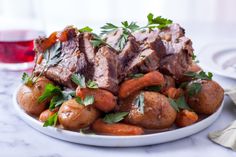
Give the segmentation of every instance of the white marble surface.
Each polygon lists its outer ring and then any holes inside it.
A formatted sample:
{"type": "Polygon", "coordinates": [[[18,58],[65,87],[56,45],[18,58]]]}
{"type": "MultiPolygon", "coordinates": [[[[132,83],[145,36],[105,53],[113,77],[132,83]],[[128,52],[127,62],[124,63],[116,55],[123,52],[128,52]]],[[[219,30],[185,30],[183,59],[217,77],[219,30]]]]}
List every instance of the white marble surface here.
{"type": "MultiPolygon", "coordinates": [[[[115,157],[126,156],[132,157],[133,156],[137,157],[146,156],[160,157],[171,156],[186,156],[197,157],[200,155],[211,157],[216,156],[230,157],[236,155],[236,153],[230,150],[217,145],[208,140],[207,135],[210,131],[218,130],[224,127],[236,118],[236,108],[227,97],[225,102],[223,112],[216,122],[208,128],[201,132],[189,137],[176,141],[163,144],[142,147],[130,148],[108,148],[87,146],[66,142],[49,137],[36,131],[23,122],[15,113],[12,103],[12,94],[13,92],[20,82],[21,72],[12,72],[0,71],[0,143],[0,157],[13,157],[17,156],[24,157],[69,157],[80,156],[82,157],[87,156],[89,157],[94,156],[98,157],[111,156],[115,157]]],[[[221,83],[226,88],[236,86],[236,81],[234,80],[224,78],[215,76],[215,79],[221,83]]]]}

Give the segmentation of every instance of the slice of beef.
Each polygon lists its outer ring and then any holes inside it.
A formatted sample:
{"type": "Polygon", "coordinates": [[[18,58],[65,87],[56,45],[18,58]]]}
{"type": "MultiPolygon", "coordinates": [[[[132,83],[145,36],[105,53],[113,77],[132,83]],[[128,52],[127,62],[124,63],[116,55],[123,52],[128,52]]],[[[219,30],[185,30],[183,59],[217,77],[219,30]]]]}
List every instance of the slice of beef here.
{"type": "Polygon", "coordinates": [[[155,50],[148,48],[149,49],[145,49],[139,53],[139,55],[134,58],[130,63],[126,71],[127,76],[128,75],[130,74],[141,73],[145,73],[156,70],[159,66],[159,62],[160,58],[158,56],[157,52],[155,50]]]}
{"type": "Polygon", "coordinates": [[[185,38],[185,33],[183,28],[181,28],[179,24],[173,24],[168,27],[160,31],[159,32],[160,37],[161,37],[165,47],[166,51],[166,56],[161,59],[160,64],[160,71],[166,74],[173,76],[176,80],[180,80],[181,79],[188,68],[192,63],[192,58],[193,52],[192,43],[190,39],[186,37],[185,38]]]}
{"type": "Polygon", "coordinates": [[[115,95],[118,91],[118,82],[119,84],[118,78],[118,74],[117,70],[118,66],[118,57],[115,51],[109,47],[108,46],[104,46],[100,48],[96,54],[95,58],[95,62],[94,69],[95,67],[94,76],[94,80],[98,85],[99,88],[102,88],[110,91],[114,93],[115,95]]]}
{"type": "Polygon", "coordinates": [[[165,57],[166,53],[165,47],[159,35],[159,31],[158,30],[154,30],[152,31],[146,30],[148,31],[142,31],[134,33],[134,37],[136,38],[136,41],[140,43],[140,49],[144,49],[149,48],[156,51],[159,58],[165,57]]]}
{"type": "MultiPolygon", "coordinates": [[[[71,88],[75,87],[71,80],[71,75],[74,73],[79,73],[87,75],[86,74],[88,73],[87,68],[88,63],[87,63],[86,59],[85,54],[80,52],[79,47],[79,39],[80,38],[76,37],[74,38],[67,40],[69,41],[62,42],[62,56],[61,54],[62,60],[56,66],[50,67],[48,69],[44,74],[46,77],[58,83],[66,86],[71,88]]],[[[45,66],[45,61],[43,60],[42,64],[37,64],[34,70],[35,73],[38,74],[42,71],[44,66],[45,66]]]]}
{"type": "MultiPolygon", "coordinates": [[[[118,57],[118,63],[119,61],[118,68],[118,74],[119,74],[118,78],[120,82],[122,81],[127,74],[125,69],[129,64],[129,63],[134,57],[138,55],[139,44],[136,40],[132,35],[129,35],[126,44],[123,49],[119,52],[118,57]]],[[[106,42],[115,49],[119,51],[118,42],[123,32],[123,30],[117,30],[109,34],[106,38],[106,42]]]]}
{"type": "Polygon", "coordinates": [[[87,60],[90,64],[94,64],[95,53],[95,49],[92,45],[90,41],[93,37],[91,33],[85,32],[86,33],[81,33],[80,36],[80,50],[86,54],[87,60]]]}
{"type": "Polygon", "coordinates": [[[178,42],[178,40],[179,38],[184,36],[185,35],[185,31],[179,24],[175,23],[172,24],[166,28],[162,29],[163,30],[158,30],[158,33],[161,38],[166,41],[178,42]]]}
{"type": "Polygon", "coordinates": [[[163,58],[160,62],[160,71],[165,74],[171,75],[174,79],[179,80],[184,76],[184,74],[187,70],[192,61],[191,62],[191,58],[186,50],[182,50],[181,52],[175,54],[169,55],[163,58]]]}
{"type": "MultiPolygon", "coordinates": [[[[90,46],[88,42],[89,42],[91,35],[86,33],[82,34],[84,33],[79,34],[76,29],[76,28],[71,27],[67,27],[66,31],[68,33],[66,38],[67,40],[63,42],[62,41],[61,55],[62,56],[60,56],[62,60],[56,65],[52,67],[49,67],[47,71],[44,74],[46,77],[58,83],[67,87],[72,88],[76,87],[76,86],[71,80],[71,76],[75,73],[79,73],[85,76],[86,80],[91,79],[93,78],[94,68],[93,64],[94,60],[94,53],[95,53],[92,47],[88,47],[90,46]]],[[[42,71],[45,64],[45,60],[44,58],[41,64],[36,64],[34,71],[37,75],[38,74],[42,71]]],[[[41,53],[37,53],[38,56],[41,53]]]]}

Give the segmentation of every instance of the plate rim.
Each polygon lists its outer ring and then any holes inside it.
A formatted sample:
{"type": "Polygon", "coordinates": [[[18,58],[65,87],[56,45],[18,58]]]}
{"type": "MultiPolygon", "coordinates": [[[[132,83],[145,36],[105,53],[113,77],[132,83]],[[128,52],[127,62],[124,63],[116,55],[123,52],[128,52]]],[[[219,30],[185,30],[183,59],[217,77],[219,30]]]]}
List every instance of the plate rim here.
{"type": "Polygon", "coordinates": [[[184,138],[192,135],[202,131],[214,123],[217,118],[218,118],[222,111],[224,103],[224,99],[223,99],[221,104],[217,111],[211,115],[210,115],[206,118],[194,124],[185,127],[167,131],[155,133],[141,135],[121,136],[99,135],[89,134],[85,134],[78,132],[63,129],[50,126],[48,127],[43,127],[43,123],[28,114],[21,108],[16,99],[16,96],[19,89],[22,84],[20,84],[15,90],[13,94],[12,101],[13,99],[13,105],[17,115],[21,119],[28,125],[35,130],[46,135],[57,139],[74,143],[88,145],[97,146],[110,147],[114,147],[114,145],[109,145],[101,143],[102,144],[94,144],[86,142],[78,142],[63,138],[57,137],[51,134],[51,132],[54,132],[68,136],[78,136],[78,138],[90,138],[90,140],[128,140],[140,140],[156,138],[158,136],[165,136],[182,133],[184,131],[191,130],[195,130],[191,132],[193,133],[189,133],[185,135],[182,135],[182,137],[178,137],[169,139],[159,142],[148,142],[148,144],[140,144],[138,143],[130,145],[115,145],[115,147],[127,147],[144,146],[148,145],[164,143],[184,138]],[[203,124],[207,122],[207,125],[203,124]],[[197,129],[197,128],[201,128],[202,129],[197,129]]]}

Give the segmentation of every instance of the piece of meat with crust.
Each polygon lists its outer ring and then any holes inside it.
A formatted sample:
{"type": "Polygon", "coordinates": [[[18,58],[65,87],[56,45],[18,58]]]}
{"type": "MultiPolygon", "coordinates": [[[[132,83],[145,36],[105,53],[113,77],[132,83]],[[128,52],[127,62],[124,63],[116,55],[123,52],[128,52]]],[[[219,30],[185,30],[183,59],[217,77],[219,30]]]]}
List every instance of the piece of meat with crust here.
{"type": "Polygon", "coordinates": [[[100,48],[96,54],[95,58],[94,71],[94,80],[98,85],[99,88],[105,89],[110,91],[115,94],[117,94],[118,90],[118,82],[119,84],[118,78],[118,74],[117,70],[118,66],[118,60],[116,52],[111,48],[107,46],[104,46],[100,48]]]}
{"type": "Polygon", "coordinates": [[[138,56],[137,56],[132,60],[127,68],[126,73],[127,75],[131,74],[140,73],[148,73],[148,72],[156,70],[159,66],[159,60],[160,60],[157,54],[157,52],[151,49],[146,49],[142,51],[141,51],[138,56]]]}
{"type": "MultiPolygon", "coordinates": [[[[61,52],[61,56],[59,56],[63,59],[56,65],[48,68],[46,72],[44,72],[44,75],[48,78],[60,84],[70,88],[75,88],[76,86],[71,80],[71,76],[75,73],[79,73],[85,76],[86,80],[92,79],[93,78],[94,68],[93,63],[95,52],[94,52],[92,47],[89,47],[89,46],[90,34],[84,33],[78,33],[76,28],[72,27],[67,27],[66,29],[67,35],[66,37],[65,33],[61,33],[61,39],[65,39],[67,40],[62,42],[61,52]],[[82,44],[82,48],[80,47],[82,44]]],[[[36,75],[40,73],[42,71],[46,61],[44,58],[41,64],[36,64],[34,71],[36,75]]],[[[40,53],[35,54],[39,56],[40,53]]]]}
{"type": "MultiPolygon", "coordinates": [[[[138,55],[139,44],[138,43],[132,35],[129,35],[128,39],[125,46],[124,47],[121,51],[119,51],[118,58],[118,63],[119,61],[118,68],[118,74],[119,74],[118,78],[120,82],[124,79],[126,75],[127,75],[125,70],[129,63],[134,57],[138,55]]],[[[117,50],[119,50],[119,45],[118,47],[118,42],[123,32],[124,31],[119,29],[107,35],[106,40],[107,43],[112,47],[117,50]]]]}
{"type": "Polygon", "coordinates": [[[136,39],[136,41],[140,43],[140,49],[144,49],[149,48],[156,51],[159,58],[165,57],[166,53],[165,47],[158,33],[158,30],[152,30],[154,31],[145,30],[147,31],[143,31],[137,32],[133,34],[136,39]]]}

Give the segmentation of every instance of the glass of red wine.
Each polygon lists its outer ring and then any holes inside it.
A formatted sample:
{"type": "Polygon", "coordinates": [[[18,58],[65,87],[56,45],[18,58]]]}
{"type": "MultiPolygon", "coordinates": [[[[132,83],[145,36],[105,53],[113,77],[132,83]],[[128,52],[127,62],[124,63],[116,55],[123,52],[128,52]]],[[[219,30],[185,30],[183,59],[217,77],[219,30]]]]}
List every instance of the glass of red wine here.
{"type": "Polygon", "coordinates": [[[44,23],[42,17],[42,8],[38,8],[41,6],[40,1],[33,0],[29,0],[19,1],[16,0],[12,1],[5,1],[5,3],[0,2],[0,24],[0,70],[24,70],[29,69],[33,67],[34,63],[33,64],[35,54],[34,49],[34,39],[40,36],[44,36],[44,32],[40,30],[44,30],[44,23]],[[19,7],[13,7],[17,5],[19,7]]]}
{"type": "Polygon", "coordinates": [[[0,33],[0,69],[17,70],[22,70],[30,68],[33,66],[33,62],[35,54],[34,49],[34,39],[38,37],[38,36],[42,36],[45,34],[41,31],[31,30],[24,30],[20,29],[18,30],[1,30],[0,33]]]}

